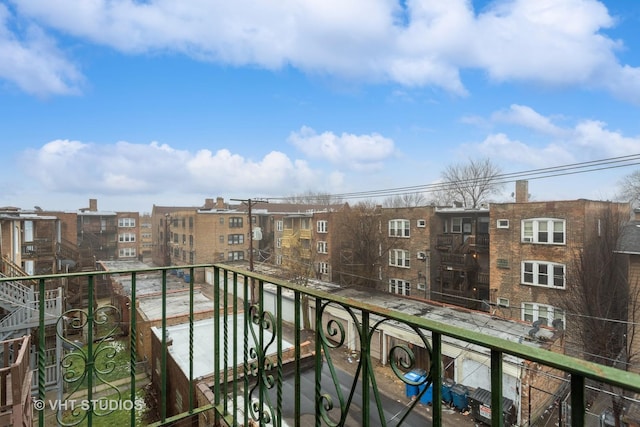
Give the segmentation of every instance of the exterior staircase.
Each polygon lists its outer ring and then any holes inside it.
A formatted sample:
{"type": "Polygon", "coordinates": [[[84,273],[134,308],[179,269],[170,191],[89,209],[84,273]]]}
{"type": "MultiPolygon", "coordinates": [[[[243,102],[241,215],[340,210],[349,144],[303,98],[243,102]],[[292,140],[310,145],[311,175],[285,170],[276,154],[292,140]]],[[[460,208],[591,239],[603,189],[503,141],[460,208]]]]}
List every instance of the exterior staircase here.
{"type": "MultiPolygon", "coordinates": [[[[40,308],[39,293],[32,287],[28,287],[16,281],[11,281],[0,284],[0,307],[9,313],[0,320],[0,341],[13,337],[22,336],[28,333],[28,329],[37,328],[39,324],[39,312],[40,308]]],[[[45,291],[45,299],[43,303],[45,307],[45,324],[50,325],[55,324],[62,313],[62,292],[61,288],[45,291]]]]}

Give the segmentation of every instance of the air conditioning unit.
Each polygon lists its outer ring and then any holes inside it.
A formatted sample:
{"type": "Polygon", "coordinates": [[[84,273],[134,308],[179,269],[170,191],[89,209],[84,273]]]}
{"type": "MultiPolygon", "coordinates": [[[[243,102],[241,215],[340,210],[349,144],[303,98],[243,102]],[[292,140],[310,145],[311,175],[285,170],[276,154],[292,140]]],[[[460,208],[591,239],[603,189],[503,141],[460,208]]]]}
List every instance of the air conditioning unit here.
{"type": "Polygon", "coordinates": [[[531,237],[523,237],[522,241],[525,242],[532,242],[533,240],[533,238],[531,237]]]}
{"type": "Polygon", "coordinates": [[[426,253],[424,252],[418,252],[417,255],[417,259],[421,260],[425,260],[426,258],[426,253]]]}

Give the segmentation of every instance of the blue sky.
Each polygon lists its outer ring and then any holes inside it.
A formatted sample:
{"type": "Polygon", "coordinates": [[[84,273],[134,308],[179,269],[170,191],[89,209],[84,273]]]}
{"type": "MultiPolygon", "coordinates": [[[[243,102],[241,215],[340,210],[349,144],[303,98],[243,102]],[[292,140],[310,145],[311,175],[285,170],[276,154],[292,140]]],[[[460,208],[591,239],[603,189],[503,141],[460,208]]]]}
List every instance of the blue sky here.
{"type": "MultiPolygon", "coordinates": [[[[0,140],[4,162],[0,175],[0,206],[70,210],[86,207],[90,198],[97,198],[101,210],[149,212],[153,205],[200,206],[206,198],[255,198],[288,196],[311,191],[336,194],[437,183],[445,166],[487,156],[506,173],[590,161],[640,153],[640,2],[580,0],[443,1],[437,0],[282,0],[278,1],[118,0],[0,0],[0,140]]],[[[615,198],[621,178],[633,172],[638,165],[610,170],[529,181],[529,190],[534,200],[615,198]]],[[[508,201],[512,185],[498,201],[508,201]]]]}

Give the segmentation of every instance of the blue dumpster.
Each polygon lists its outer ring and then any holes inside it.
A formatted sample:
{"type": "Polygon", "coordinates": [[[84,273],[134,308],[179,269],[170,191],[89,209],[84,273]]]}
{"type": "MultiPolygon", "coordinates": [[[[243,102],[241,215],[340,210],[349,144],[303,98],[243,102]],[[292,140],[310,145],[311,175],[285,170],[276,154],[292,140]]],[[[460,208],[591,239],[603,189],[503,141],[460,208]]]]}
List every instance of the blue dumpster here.
{"type": "MultiPolygon", "coordinates": [[[[433,400],[433,384],[429,384],[429,386],[425,392],[424,392],[420,398],[420,403],[427,405],[431,404],[433,400]]],[[[424,390],[426,384],[424,384],[420,386],[420,391],[424,390]]]]}
{"type": "Polygon", "coordinates": [[[443,380],[441,389],[442,399],[446,404],[451,404],[452,402],[452,396],[451,389],[455,384],[454,380],[449,378],[444,378],[443,380]]]}
{"type": "Polygon", "coordinates": [[[460,411],[464,411],[468,409],[468,400],[469,392],[468,388],[461,384],[456,384],[451,388],[452,400],[454,407],[460,411]]]}
{"type": "Polygon", "coordinates": [[[190,281],[190,274],[184,274],[184,281],[187,283],[191,282],[190,281]]]}
{"type": "Polygon", "coordinates": [[[425,380],[426,376],[426,371],[422,369],[415,369],[407,373],[403,376],[406,380],[411,382],[415,384],[411,384],[406,384],[406,397],[412,398],[419,394],[419,385],[416,384],[421,382],[425,380]]]}

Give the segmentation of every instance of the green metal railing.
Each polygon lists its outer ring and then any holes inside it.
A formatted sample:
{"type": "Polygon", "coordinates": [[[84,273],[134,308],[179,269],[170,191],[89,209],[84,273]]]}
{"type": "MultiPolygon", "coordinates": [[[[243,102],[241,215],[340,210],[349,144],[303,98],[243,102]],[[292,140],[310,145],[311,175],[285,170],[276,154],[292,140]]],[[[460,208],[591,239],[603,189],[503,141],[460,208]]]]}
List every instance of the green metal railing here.
{"type": "MultiPolygon", "coordinates": [[[[12,278],[0,278],[0,286],[9,281],[38,281],[41,302],[47,287],[61,286],[72,277],[86,280],[90,305],[68,309],[59,320],[55,335],[64,348],[61,361],[62,392],[45,388],[45,364],[49,330],[42,326],[37,330],[39,387],[34,399],[34,417],[40,426],[49,425],[50,418],[62,425],[92,425],[103,417],[118,417],[112,424],[147,425],[225,425],[304,425],[311,416],[316,426],[353,425],[355,412],[360,425],[404,425],[417,411],[421,396],[431,384],[433,396],[430,417],[433,425],[444,425],[447,417],[442,405],[443,340],[456,340],[485,349],[490,358],[491,408],[503,408],[503,366],[505,358],[527,361],[558,371],[570,387],[570,424],[576,427],[585,425],[587,382],[592,380],[617,393],[640,393],[640,375],[573,358],[544,349],[478,333],[471,330],[396,311],[231,266],[216,264],[12,278]],[[400,325],[416,337],[422,351],[428,354],[426,365],[428,375],[415,381],[403,375],[416,366],[416,347],[405,343],[395,344],[388,349],[388,368],[404,385],[418,387],[420,393],[390,422],[386,414],[388,401],[380,389],[378,374],[379,363],[372,356],[374,338],[388,325],[400,325]],[[150,324],[139,322],[134,309],[150,290],[139,287],[142,279],[147,282],[152,278],[161,297],[160,318],[155,327],[155,335],[146,330],[150,324]],[[141,396],[139,364],[142,355],[138,339],[147,332],[156,344],[147,371],[153,382],[151,396],[141,396]],[[185,311],[187,348],[177,348],[172,299],[177,292],[189,292],[189,307],[185,311]],[[354,343],[347,343],[348,332],[345,328],[354,328],[359,359],[347,376],[343,375],[334,358],[337,351],[350,350],[354,343]],[[126,286],[114,286],[124,298],[115,297],[110,301],[95,301],[95,283],[98,275],[107,275],[113,283],[126,282],[126,286]],[[210,310],[205,313],[195,310],[196,283],[211,296],[210,310]],[[196,352],[206,340],[213,344],[213,352],[207,355],[196,352]],[[176,286],[175,269],[182,270],[189,279],[176,286]],[[345,313],[346,325],[329,313],[337,309],[345,313]],[[126,357],[122,358],[116,342],[125,343],[126,357]],[[199,325],[211,323],[204,339],[199,325]],[[181,360],[177,354],[178,349],[187,355],[181,360]],[[203,376],[202,365],[212,368],[203,376]],[[121,403],[104,407],[103,401],[121,403]],[[115,375],[124,365],[125,374],[115,375]],[[214,283],[204,285],[205,277],[214,283]]],[[[505,413],[493,411],[490,418],[493,426],[505,426],[505,413]]],[[[45,324],[45,309],[43,305],[39,310],[41,325],[45,324]]],[[[530,411],[523,423],[532,423],[530,411]]]]}

